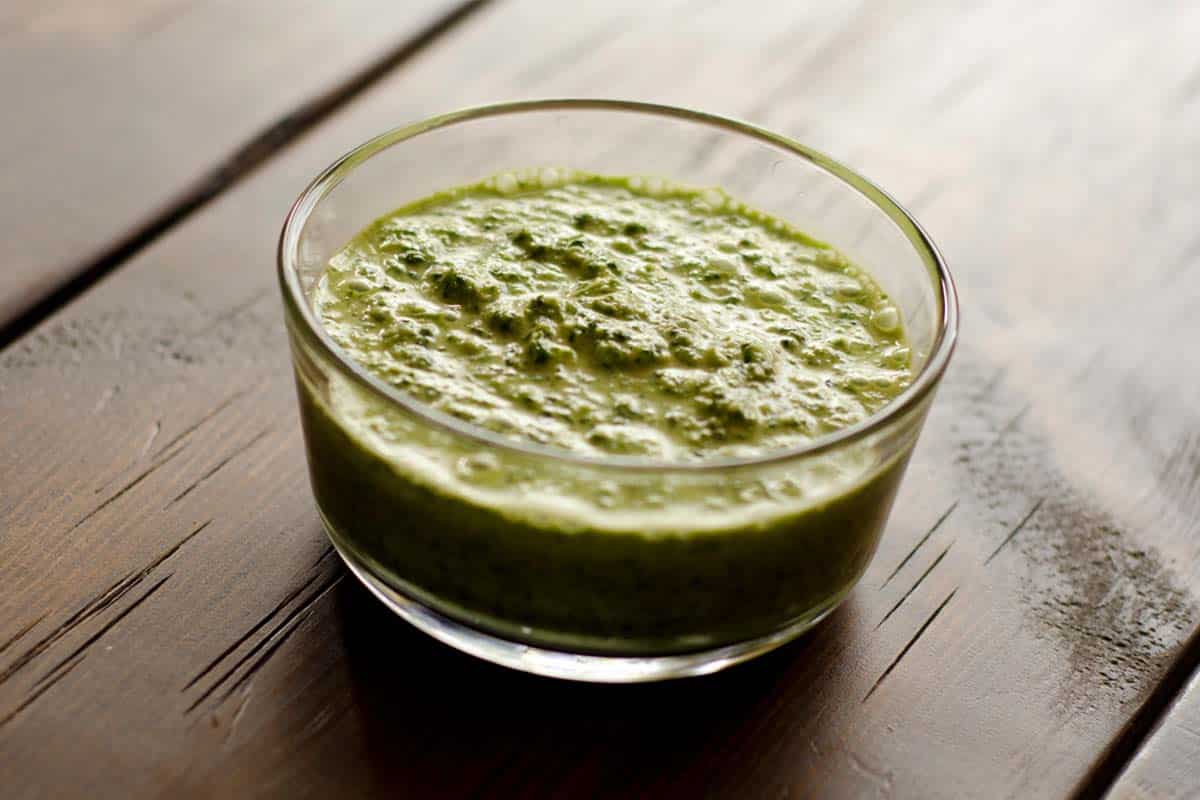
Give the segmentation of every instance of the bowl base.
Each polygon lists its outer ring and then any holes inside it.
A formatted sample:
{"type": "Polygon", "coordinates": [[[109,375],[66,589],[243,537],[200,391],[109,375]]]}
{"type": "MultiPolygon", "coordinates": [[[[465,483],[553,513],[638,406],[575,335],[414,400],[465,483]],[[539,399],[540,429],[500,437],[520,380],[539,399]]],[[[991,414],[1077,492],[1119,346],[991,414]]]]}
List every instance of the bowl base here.
{"type": "Polygon", "coordinates": [[[331,542],[350,571],[384,604],[408,623],[439,641],[465,653],[505,667],[541,676],[593,683],[640,683],[710,674],[766,653],[796,638],[820,622],[840,604],[848,591],[784,628],[762,637],[706,650],[657,656],[617,656],[573,653],[538,647],[499,637],[454,620],[403,594],[373,575],[352,553],[331,536],[331,542]]]}

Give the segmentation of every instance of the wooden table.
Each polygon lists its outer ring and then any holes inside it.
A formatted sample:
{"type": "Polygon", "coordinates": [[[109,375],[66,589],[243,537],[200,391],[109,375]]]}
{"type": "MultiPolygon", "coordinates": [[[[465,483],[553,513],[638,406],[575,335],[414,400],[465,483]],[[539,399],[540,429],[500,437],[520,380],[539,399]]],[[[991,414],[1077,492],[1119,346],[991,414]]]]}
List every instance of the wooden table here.
{"type": "Polygon", "coordinates": [[[831,3],[609,0],[602,2],[291,0],[8,0],[0,10],[0,91],[4,112],[0,207],[0,797],[402,796],[407,797],[1200,797],[1200,437],[1200,4],[1103,0],[831,3]],[[573,95],[654,99],[746,118],[808,142],[881,182],[926,223],[960,279],[964,333],[877,558],[847,605],[809,636],[763,659],[710,678],[628,688],[567,684],[516,674],[447,650],[393,618],[346,574],[323,540],[307,483],[273,269],[274,241],[287,205],[319,167],[372,134],[438,111],[505,98],[573,95]]]}

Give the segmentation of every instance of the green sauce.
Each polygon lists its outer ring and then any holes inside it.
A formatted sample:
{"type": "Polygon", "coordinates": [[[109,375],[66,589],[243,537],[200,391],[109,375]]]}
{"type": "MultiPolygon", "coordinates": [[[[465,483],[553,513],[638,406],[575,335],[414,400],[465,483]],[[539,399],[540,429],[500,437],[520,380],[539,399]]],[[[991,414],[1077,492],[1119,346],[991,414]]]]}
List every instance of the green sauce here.
{"type": "MultiPolygon", "coordinates": [[[[433,410],[514,440],[600,459],[618,454],[683,465],[781,452],[867,418],[903,390],[911,378],[910,356],[897,310],[872,279],[835,250],[713,189],[693,190],[649,178],[611,178],[547,169],[500,176],[423,199],[376,220],[333,258],[315,293],[316,311],[334,340],[369,371],[433,410]]],[[[622,653],[688,650],[764,635],[840,600],[870,560],[903,465],[868,465],[869,455],[853,449],[800,467],[733,470],[721,476],[684,470],[609,474],[569,463],[496,452],[415,421],[338,379],[318,393],[301,380],[302,409],[318,503],[338,542],[410,595],[460,619],[506,636],[572,649],[622,653]]]]}
{"type": "Polygon", "coordinates": [[[797,445],[857,422],[898,394],[910,380],[909,355],[895,309],[872,280],[835,251],[759,214],[745,211],[721,192],[663,188],[653,195],[630,188],[630,180],[579,176],[561,186],[506,194],[485,184],[453,190],[405,207],[377,221],[333,259],[318,299],[323,324],[353,358],[401,390],[453,417],[519,439],[592,455],[632,454],[676,461],[753,455],[797,445]]]}

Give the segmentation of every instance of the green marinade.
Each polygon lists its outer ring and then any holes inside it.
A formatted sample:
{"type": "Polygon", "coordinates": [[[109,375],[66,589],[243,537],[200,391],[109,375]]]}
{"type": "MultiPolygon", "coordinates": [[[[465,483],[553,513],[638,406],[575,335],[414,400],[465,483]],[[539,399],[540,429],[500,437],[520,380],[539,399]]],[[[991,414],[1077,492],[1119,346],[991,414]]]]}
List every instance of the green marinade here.
{"type": "Polygon", "coordinates": [[[332,260],[319,301],[322,321],[337,342],[372,372],[435,409],[510,437],[594,455],[629,454],[679,460],[751,455],[794,446],[861,420],[899,393],[909,381],[909,354],[895,309],[872,280],[835,251],[761,215],[741,212],[721,193],[665,188],[655,196],[630,190],[629,180],[587,176],[556,187],[506,195],[482,185],[449,191],[400,209],[375,222],[332,260]]]}
{"type": "MultiPolygon", "coordinates": [[[[435,410],[509,438],[594,457],[622,455],[684,464],[784,451],[866,418],[902,391],[911,379],[910,356],[898,312],[871,278],[835,250],[717,191],[684,188],[651,178],[618,178],[543,170],[500,176],[412,203],[375,221],[332,258],[315,295],[317,314],[335,341],[369,371],[435,410]]],[[[458,469],[450,482],[381,454],[380,438],[411,446],[407,420],[317,396],[301,382],[302,408],[318,501],[339,542],[430,604],[480,627],[560,646],[615,652],[680,650],[763,635],[842,596],[869,562],[902,466],[893,462],[811,507],[783,504],[767,523],[757,511],[738,518],[739,487],[730,499],[688,498],[686,488],[645,486],[624,495],[582,478],[507,478],[514,496],[537,488],[595,509],[595,520],[560,526],[468,491],[474,482],[503,493],[487,470],[458,469]],[[652,511],[664,498],[721,508],[723,522],[699,534],[671,521],[652,530],[620,521],[615,511],[652,511]]],[[[482,451],[456,459],[459,465],[492,457],[482,451]]]]}

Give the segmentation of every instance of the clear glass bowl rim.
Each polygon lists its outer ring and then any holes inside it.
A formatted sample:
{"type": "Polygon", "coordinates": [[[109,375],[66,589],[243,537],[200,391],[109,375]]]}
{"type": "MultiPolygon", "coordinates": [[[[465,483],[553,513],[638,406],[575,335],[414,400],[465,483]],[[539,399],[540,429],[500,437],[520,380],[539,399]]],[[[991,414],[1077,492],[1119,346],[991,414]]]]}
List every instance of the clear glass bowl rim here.
{"type": "Polygon", "coordinates": [[[369,393],[429,425],[482,445],[530,457],[598,469],[694,473],[767,466],[820,455],[862,440],[913,410],[935,389],[950,360],[958,335],[958,300],[954,279],[935,244],[915,218],[884,190],[841,163],[794,140],[749,123],[709,113],[669,105],[610,99],[542,99],[489,104],[446,113],[387,131],[354,148],[326,168],[304,189],[287,213],[278,243],[277,268],[287,316],[302,322],[301,334],[328,360],[369,393]],[[304,226],[313,210],[349,173],[381,151],[420,135],[465,122],[498,116],[553,111],[607,111],[673,118],[703,125],[777,146],[835,176],[870,201],[899,227],[936,279],[940,316],[938,330],[929,357],[912,382],[900,395],[862,421],[794,448],[775,450],[759,456],[683,462],[663,461],[631,456],[596,457],[515,440],[446,415],[401,392],[361,367],[328,335],[310,307],[294,267],[304,226]]]}

